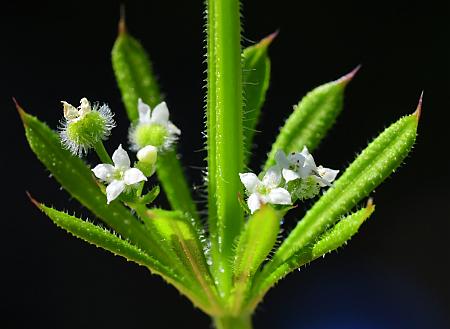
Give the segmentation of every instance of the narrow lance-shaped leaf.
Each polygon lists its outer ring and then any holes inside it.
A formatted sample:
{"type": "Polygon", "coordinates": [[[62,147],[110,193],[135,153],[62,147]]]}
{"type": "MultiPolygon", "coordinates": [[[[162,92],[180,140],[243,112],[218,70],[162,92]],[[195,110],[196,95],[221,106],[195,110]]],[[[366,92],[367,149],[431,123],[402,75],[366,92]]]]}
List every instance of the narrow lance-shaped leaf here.
{"type": "Polygon", "coordinates": [[[203,307],[195,291],[188,288],[186,279],[174,272],[172,268],[164,265],[139,248],[127,241],[122,239],[114,234],[105,229],[60,211],[51,208],[39,203],[32,199],[33,203],[41,210],[58,226],[64,229],[75,236],[87,242],[109,251],[116,255],[121,256],[140,265],[147,267],[153,274],[157,274],[161,276],[169,283],[175,286],[178,290],[189,298],[199,307],[203,307]]]}
{"type": "Polygon", "coordinates": [[[389,127],[375,139],[367,147],[354,161],[334,184],[314,205],[291,233],[280,247],[269,264],[271,269],[275,268],[324,232],[340,216],[351,210],[355,205],[372,191],[398,167],[411,150],[415,141],[421,104],[420,102],[417,110],[414,114],[403,117],[389,127]]]}
{"type": "Polygon", "coordinates": [[[264,168],[266,170],[275,164],[275,154],[278,150],[282,150],[288,153],[302,150],[305,145],[311,152],[315,149],[335,122],[343,107],[344,95],[345,88],[359,69],[359,66],[350,73],[335,81],[320,86],[314,89],[305,96],[294,109],[294,111],[286,121],[273,145],[266,162],[264,168]]]}
{"type": "MultiPolygon", "coordinates": [[[[112,61],[114,71],[130,121],[135,121],[138,117],[138,99],[140,98],[153,108],[161,101],[161,96],[157,82],[152,69],[152,65],[146,52],[138,41],[134,38],[126,31],[125,22],[122,16],[119,25],[119,34],[112,50],[112,61]]],[[[173,209],[189,212],[192,217],[198,220],[196,208],[191,196],[190,191],[179,160],[178,160],[175,149],[158,154],[157,174],[169,201],[173,209]]]]}
{"type": "Polygon", "coordinates": [[[152,65],[146,52],[140,43],[127,32],[123,16],[119,23],[119,34],[114,45],[112,52],[112,63],[118,85],[120,89],[123,101],[129,118],[132,122],[138,119],[138,110],[137,106],[139,97],[152,108],[161,102],[161,96],[158,84],[154,75],[152,65]]]}
{"type": "Polygon", "coordinates": [[[365,220],[371,216],[375,208],[370,199],[366,207],[342,219],[333,227],[322,235],[317,242],[314,242],[300,250],[283,263],[274,271],[270,273],[263,271],[259,276],[252,289],[252,298],[248,306],[252,310],[260,301],[268,290],[289,273],[298,268],[346,244],[357,232],[365,220]]]}
{"type": "MultiPolygon", "coordinates": [[[[242,88],[242,75],[240,37],[240,10],[239,1],[221,0],[209,1],[209,5],[214,6],[213,10],[208,10],[208,22],[214,22],[214,28],[207,30],[214,34],[207,37],[214,38],[214,43],[208,43],[208,47],[214,46],[214,57],[208,59],[208,65],[215,70],[208,79],[215,79],[214,84],[209,86],[214,88],[213,94],[215,98],[213,104],[215,108],[208,107],[208,116],[214,110],[215,126],[215,146],[214,150],[216,157],[212,168],[210,162],[208,170],[216,172],[210,178],[215,179],[214,185],[215,189],[214,193],[217,207],[216,231],[217,239],[211,239],[211,254],[216,255],[220,254],[218,263],[213,263],[214,274],[218,281],[221,294],[227,295],[230,289],[231,281],[231,270],[229,261],[233,256],[233,244],[240,231],[243,224],[243,214],[238,201],[237,196],[242,190],[238,174],[243,169],[242,88]]],[[[212,144],[208,142],[208,146],[212,144]]]]}
{"type": "Polygon", "coordinates": [[[235,258],[233,266],[234,289],[233,291],[232,310],[237,316],[241,311],[242,303],[244,303],[254,275],[260,266],[267,257],[274,246],[279,232],[280,224],[280,216],[271,206],[265,206],[251,216],[245,226],[239,238],[237,245],[235,258]]]}
{"type": "Polygon", "coordinates": [[[75,157],[68,151],[62,148],[59,136],[44,123],[40,121],[35,117],[30,115],[25,112],[18,106],[19,113],[24,125],[26,135],[29,145],[38,158],[61,185],[65,189],[75,198],[117,232],[131,241],[147,252],[152,255],[156,245],[148,239],[145,228],[123,205],[118,202],[113,202],[109,205],[106,204],[106,198],[99,188],[92,176],[92,172],[81,159],[75,157]]]}
{"type": "Polygon", "coordinates": [[[267,51],[269,46],[278,32],[275,32],[254,45],[244,49],[242,57],[243,75],[243,94],[245,99],[244,104],[244,108],[243,131],[245,147],[245,159],[244,163],[247,163],[250,156],[256,127],[265,98],[266,92],[269,86],[270,74],[270,60],[267,51]]]}
{"type": "Polygon", "coordinates": [[[195,281],[197,287],[197,291],[201,291],[206,309],[208,314],[217,314],[220,310],[216,288],[210,274],[206,261],[201,242],[199,240],[198,235],[190,223],[190,219],[180,212],[159,210],[159,209],[146,210],[147,217],[145,221],[146,225],[149,225],[149,229],[157,232],[163,238],[162,242],[165,248],[171,249],[178,259],[179,264],[184,268],[186,272],[185,276],[191,278],[195,281]]]}

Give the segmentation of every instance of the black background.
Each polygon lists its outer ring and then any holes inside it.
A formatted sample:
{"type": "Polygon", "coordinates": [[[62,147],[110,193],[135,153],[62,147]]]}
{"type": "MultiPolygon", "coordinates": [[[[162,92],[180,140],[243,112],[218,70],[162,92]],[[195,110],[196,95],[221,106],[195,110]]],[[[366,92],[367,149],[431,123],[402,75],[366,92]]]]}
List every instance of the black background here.
{"type": "MultiPolygon", "coordinates": [[[[330,167],[343,169],[374,135],[401,116],[414,111],[420,92],[425,89],[423,113],[416,147],[404,166],[373,194],[378,210],[347,247],[291,275],[268,294],[255,316],[255,328],[448,328],[450,299],[449,232],[449,133],[449,9],[445,2],[421,1],[258,1],[243,3],[245,46],[278,29],[280,33],[271,47],[272,76],[259,134],[252,169],[257,170],[278,130],[294,104],[311,88],[345,74],[360,63],[364,66],[347,89],[345,109],[335,127],[315,154],[316,161],[330,167]]],[[[78,240],[58,229],[28,202],[24,190],[29,190],[38,200],[85,215],[85,210],[61,191],[29,149],[11,99],[14,95],[25,109],[56,127],[61,116],[61,100],[77,103],[81,97],[108,102],[116,114],[119,123],[107,147],[112,151],[120,143],[126,143],[126,120],[110,64],[110,50],[115,39],[120,3],[115,1],[37,2],[12,1],[2,3],[0,24],[1,30],[0,75],[1,87],[2,246],[1,328],[209,328],[210,320],[159,278],[150,276],[146,270],[78,240]]],[[[204,166],[202,148],[203,110],[203,10],[201,1],[127,1],[126,5],[129,30],[141,41],[150,54],[171,111],[171,119],[183,132],[179,147],[192,184],[201,185],[200,166],[204,166]]],[[[293,227],[294,218],[288,218],[286,228],[293,227]]]]}

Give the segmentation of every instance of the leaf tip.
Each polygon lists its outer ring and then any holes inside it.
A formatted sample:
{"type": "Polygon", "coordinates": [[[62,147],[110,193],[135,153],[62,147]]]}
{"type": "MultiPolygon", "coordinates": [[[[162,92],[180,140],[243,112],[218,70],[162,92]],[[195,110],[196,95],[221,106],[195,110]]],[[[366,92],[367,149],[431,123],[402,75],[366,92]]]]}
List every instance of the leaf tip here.
{"type": "Polygon", "coordinates": [[[419,99],[417,107],[413,115],[416,116],[417,120],[419,121],[422,111],[422,106],[424,91],[422,91],[419,99]]]}
{"type": "Polygon", "coordinates": [[[373,198],[369,198],[367,201],[366,208],[368,212],[372,213],[375,208],[375,206],[373,202],[373,198]]]}
{"type": "Polygon", "coordinates": [[[357,66],[350,72],[338,79],[337,82],[342,83],[345,85],[346,85],[351,81],[361,68],[362,65],[360,64],[357,66]]]}
{"type": "Polygon", "coordinates": [[[261,40],[258,45],[260,46],[267,47],[268,47],[277,36],[279,33],[279,29],[278,29],[272,33],[261,40]]]}
{"type": "Polygon", "coordinates": [[[31,202],[39,209],[42,210],[42,206],[36,199],[35,200],[27,190],[26,193],[26,194],[31,202]]]}
{"type": "Polygon", "coordinates": [[[126,25],[126,18],[125,5],[123,2],[120,7],[120,16],[118,26],[118,32],[119,36],[122,35],[126,34],[127,30],[126,25]]]}
{"type": "Polygon", "coordinates": [[[12,99],[15,105],[16,109],[17,110],[20,117],[23,123],[25,124],[25,117],[26,113],[23,109],[18,102],[15,97],[12,97],[12,99]]]}

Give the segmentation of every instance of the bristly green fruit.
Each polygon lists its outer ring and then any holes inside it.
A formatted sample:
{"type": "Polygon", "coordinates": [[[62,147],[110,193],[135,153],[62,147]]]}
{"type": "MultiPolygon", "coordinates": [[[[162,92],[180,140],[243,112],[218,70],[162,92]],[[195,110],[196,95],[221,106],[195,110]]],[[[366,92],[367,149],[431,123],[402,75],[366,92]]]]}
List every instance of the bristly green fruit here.
{"type": "Polygon", "coordinates": [[[134,132],[134,139],[139,148],[142,148],[148,145],[152,145],[156,147],[159,147],[163,145],[168,133],[166,128],[160,125],[155,124],[151,125],[147,125],[143,124],[138,126],[134,132]]]}

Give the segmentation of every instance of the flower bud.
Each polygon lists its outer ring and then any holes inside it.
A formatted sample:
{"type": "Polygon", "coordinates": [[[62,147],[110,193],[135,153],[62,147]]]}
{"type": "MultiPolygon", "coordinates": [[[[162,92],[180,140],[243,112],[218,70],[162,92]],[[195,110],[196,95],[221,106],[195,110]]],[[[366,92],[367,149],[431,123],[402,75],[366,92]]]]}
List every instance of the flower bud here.
{"type": "Polygon", "coordinates": [[[139,161],[152,165],[156,163],[157,157],[157,148],[152,145],[148,145],[143,148],[137,152],[137,157],[139,161]]]}

